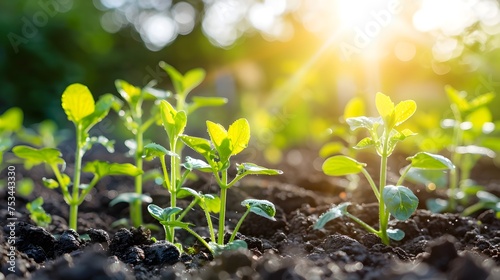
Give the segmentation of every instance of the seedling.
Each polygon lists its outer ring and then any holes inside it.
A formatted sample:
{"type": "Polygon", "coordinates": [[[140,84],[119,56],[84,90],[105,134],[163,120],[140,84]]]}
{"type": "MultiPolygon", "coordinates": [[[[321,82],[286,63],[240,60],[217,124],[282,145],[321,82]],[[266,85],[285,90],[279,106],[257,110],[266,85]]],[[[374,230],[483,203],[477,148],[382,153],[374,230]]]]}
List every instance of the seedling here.
{"type": "MultiPolygon", "coordinates": [[[[216,97],[193,97],[191,103],[187,103],[186,99],[189,93],[201,83],[205,77],[205,71],[200,68],[189,70],[184,76],[173,67],[161,61],[160,66],[165,70],[170,77],[174,87],[175,93],[161,91],[153,88],[157,81],[153,81],[143,89],[141,89],[121,80],[117,80],[115,84],[120,94],[128,104],[128,108],[124,108],[119,114],[122,118],[127,128],[134,134],[135,138],[126,141],[135,159],[135,163],[138,168],[142,170],[143,162],[143,158],[145,153],[144,140],[144,134],[149,127],[154,123],[162,123],[162,118],[160,115],[159,105],[160,101],[166,102],[164,99],[171,97],[176,101],[175,111],[182,111],[187,122],[187,116],[199,108],[211,106],[220,106],[227,103],[227,99],[216,97]],[[148,117],[144,118],[143,102],[151,99],[155,103],[148,117]]],[[[112,203],[113,204],[124,201],[129,202],[131,206],[130,213],[130,219],[135,227],[142,225],[142,202],[151,202],[150,198],[141,193],[144,179],[148,174],[140,175],[135,178],[135,193],[125,193],[118,196],[112,203]]],[[[181,157],[183,146],[181,142],[176,140],[176,143],[172,143],[173,138],[169,138],[171,151],[181,157]]],[[[172,170],[175,170],[175,177],[180,178],[181,169],[179,160],[172,160],[171,164],[172,170]]]]}
{"type": "MultiPolygon", "coordinates": [[[[180,134],[180,129],[175,129],[175,118],[182,119],[166,103],[164,107],[169,114],[165,115],[171,119],[167,122],[172,124],[165,129],[172,132],[168,134],[178,133],[180,138],[186,145],[205,158],[206,161],[188,159],[184,166],[187,170],[194,168],[212,173],[220,189],[219,224],[217,241],[215,237],[215,232],[209,212],[208,200],[212,200],[211,198],[186,188],[182,188],[177,183],[177,191],[192,194],[204,210],[211,235],[211,242],[207,243],[197,234],[189,228],[192,224],[184,223],[174,217],[181,210],[174,210],[175,205],[161,210],[169,213],[163,216],[160,222],[170,228],[177,227],[183,228],[192,234],[213,252],[217,251],[222,248],[244,247],[243,242],[234,240],[234,230],[229,244],[224,243],[225,222],[227,195],[227,190],[233,186],[247,175],[273,175],[282,174],[280,170],[269,169],[250,163],[237,164],[237,175],[232,180],[228,181],[228,170],[231,166],[230,161],[231,157],[238,154],[247,147],[250,137],[250,128],[246,119],[240,119],[234,122],[227,130],[219,124],[207,121],[207,126],[210,140],[180,134]]],[[[275,211],[274,205],[270,202],[258,200],[248,200],[243,203],[247,210],[268,218],[274,217],[275,211]]],[[[148,208],[155,218],[160,217],[155,205],[148,208]]],[[[238,223],[235,229],[236,233],[248,213],[246,213],[238,223]]]]}
{"type": "MultiPolygon", "coordinates": [[[[488,157],[493,158],[497,155],[489,147],[498,149],[497,139],[489,136],[495,129],[495,124],[491,123],[492,118],[491,113],[486,105],[492,101],[496,94],[490,92],[478,96],[471,100],[466,100],[466,92],[460,92],[450,86],[446,86],[445,89],[450,102],[453,119],[444,119],[440,125],[445,129],[452,129],[452,135],[448,148],[451,153],[452,162],[458,167],[450,171],[450,183],[448,191],[448,200],[438,199],[431,199],[426,202],[429,209],[434,212],[451,211],[463,211],[464,215],[471,214],[472,209],[477,209],[481,205],[487,205],[481,202],[488,195],[484,195],[484,187],[477,184],[470,178],[471,171],[481,157],[488,157]],[[477,196],[480,202],[464,210],[470,202],[471,196],[477,196]]],[[[426,178],[426,176],[418,176],[421,180],[426,178]]]]}
{"type": "Polygon", "coordinates": [[[51,223],[52,219],[51,215],[47,214],[43,208],[42,206],[44,202],[43,197],[39,197],[32,201],[33,202],[29,202],[25,205],[30,214],[30,218],[39,226],[42,227],[46,227],[51,223]]]}
{"type": "Polygon", "coordinates": [[[404,232],[399,229],[389,229],[388,225],[391,215],[402,221],[408,219],[416,209],[418,205],[418,199],[410,189],[402,185],[406,176],[411,169],[442,170],[453,169],[454,167],[450,160],[442,156],[423,152],[407,158],[411,163],[402,170],[402,174],[396,185],[387,185],[387,162],[389,157],[393,152],[398,142],[402,141],[415,134],[408,129],[398,130],[398,127],[411,117],[416,110],[416,103],[412,100],[402,101],[395,106],[389,97],[381,93],[376,93],[376,108],[381,117],[371,118],[365,116],[350,118],[346,120],[350,127],[354,131],[360,128],[368,130],[369,136],[361,140],[354,148],[359,149],[374,147],[381,159],[380,164],[380,179],[378,187],[369,173],[365,170],[366,163],[361,163],[350,157],[342,155],[333,156],[327,159],[322,166],[324,174],[332,176],[342,176],[361,173],[365,176],[374,193],[379,205],[379,222],[378,230],[348,212],[348,207],[351,203],[345,202],[333,207],[321,215],[314,227],[316,229],[322,229],[329,221],[343,216],[347,216],[359,224],[369,232],[379,236],[384,244],[388,245],[391,239],[398,241],[404,238],[404,232]]]}
{"type": "Polygon", "coordinates": [[[469,216],[478,211],[485,209],[490,209],[496,212],[496,217],[500,219],[500,198],[489,192],[484,191],[480,190],[481,191],[477,191],[476,195],[479,201],[469,206],[462,211],[462,215],[465,216],[469,216]]]}
{"type": "MultiPolygon", "coordinates": [[[[143,105],[145,101],[157,101],[168,97],[170,93],[151,88],[154,82],[141,89],[130,84],[122,80],[116,80],[115,85],[122,98],[126,101],[126,105],[119,111],[119,115],[122,119],[127,129],[134,135],[134,139],[130,139],[125,142],[130,149],[130,154],[135,158],[135,166],[142,171],[143,169],[143,150],[144,134],[159,118],[159,113],[156,106],[153,106],[149,115],[145,116],[143,105]]],[[[142,193],[143,181],[143,173],[135,177],[135,193],[122,193],[110,203],[111,206],[120,202],[128,202],[130,205],[130,221],[134,227],[138,227],[143,224],[142,219],[142,202],[152,202],[151,198],[142,193]]]]}
{"type": "Polygon", "coordinates": [[[122,164],[97,161],[89,162],[82,168],[82,160],[84,153],[97,143],[104,145],[107,149],[112,151],[113,146],[113,142],[102,136],[96,137],[89,137],[88,133],[90,129],[104,118],[112,107],[117,105],[115,97],[109,94],[104,95],[95,103],[92,95],[86,86],[79,84],[72,84],[66,88],[62,96],[62,106],[69,120],[74,123],[76,130],[76,145],[73,180],[67,175],[63,173],[66,162],[62,159],[60,151],[54,148],[42,148],[38,149],[23,145],[14,147],[13,150],[14,154],[25,161],[25,167],[29,169],[33,166],[38,165],[43,163],[50,167],[57,180],[44,178],[44,185],[52,189],[60,187],[65,201],[70,207],[69,222],[69,228],[77,230],[77,224],[78,206],[84,202],[85,198],[101,178],[110,175],[126,175],[137,176],[143,172],[131,164],[122,164]],[[80,179],[82,171],[92,173],[94,176],[89,184],[83,184],[80,179]]]}

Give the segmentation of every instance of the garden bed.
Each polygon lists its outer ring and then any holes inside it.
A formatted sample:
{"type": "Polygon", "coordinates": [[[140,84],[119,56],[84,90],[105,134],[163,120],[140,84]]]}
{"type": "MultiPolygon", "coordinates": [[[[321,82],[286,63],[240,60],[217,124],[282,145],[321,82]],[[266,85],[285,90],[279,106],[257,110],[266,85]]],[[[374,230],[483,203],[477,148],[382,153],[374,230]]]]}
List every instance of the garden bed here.
{"type": "MultiPolygon", "coordinates": [[[[250,197],[272,201],[276,206],[276,222],[250,214],[240,229],[237,239],[244,239],[250,249],[246,251],[228,251],[215,258],[189,234],[179,229],[177,237],[187,247],[183,255],[171,244],[162,241],[152,242],[151,237],[163,240],[163,233],[144,229],[109,227],[112,222],[127,216],[128,204],[119,204],[113,207],[108,206],[119,190],[125,189],[133,184],[132,179],[125,177],[111,177],[99,184],[89,198],[81,206],[77,233],[67,228],[67,206],[56,192],[37,185],[30,198],[17,197],[15,235],[17,239],[16,273],[7,275],[9,280],[18,277],[37,279],[111,279],[358,279],[408,279],[446,279],[495,279],[500,278],[500,221],[491,210],[479,212],[473,217],[463,217],[457,214],[434,214],[424,209],[423,201],[432,195],[422,188],[412,186],[420,200],[419,208],[407,221],[390,223],[406,233],[404,240],[391,242],[391,246],[385,246],[377,236],[370,234],[347,218],[339,218],[328,223],[324,229],[314,231],[313,226],[319,216],[334,203],[339,204],[346,195],[341,187],[341,179],[323,176],[309,165],[307,151],[302,151],[305,160],[298,166],[284,166],[284,175],[270,178],[260,177],[245,180],[228,192],[228,228],[232,229],[244,209],[238,202],[250,197]],[[46,229],[35,226],[25,208],[25,203],[38,196],[45,197],[44,209],[53,216],[53,223],[46,229]]],[[[368,186],[362,183],[349,199],[354,202],[349,211],[371,225],[377,225],[378,207],[368,186]]],[[[498,194],[500,187],[495,167],[483,164],[477,166],[474,172],[492,193],[498,194]]],[[[184,219],[197,225],[193,229],[206,237],[208,233],[201,210],[193,210],[184,219]]],[[[168,204],[168,193],[159,186],[147,184],[144,192],[150,194],[157,205],[168,204]]],[[[4,223],[2,250],[2,273],[7,274],[9,265],[7,237],[10,233],[9,224],[4,223]]],[[[191,186],[206,193],[217,193],[217,187],[209,177],[201,176],[191,186]]],[[[30,177],[36,182],[45,175],[45,170],[38,166],[28,172],[18,165],[16,178],[30,177]]],[[[6,203],[2,203],[1,216],[5,222],[8,216],[6,203]]],[[[147,223],[156,223],[151,217],[145,217],[147,223]]],[[[2,192],[2,201],[7,202],[7,195],[2,192]]]]}

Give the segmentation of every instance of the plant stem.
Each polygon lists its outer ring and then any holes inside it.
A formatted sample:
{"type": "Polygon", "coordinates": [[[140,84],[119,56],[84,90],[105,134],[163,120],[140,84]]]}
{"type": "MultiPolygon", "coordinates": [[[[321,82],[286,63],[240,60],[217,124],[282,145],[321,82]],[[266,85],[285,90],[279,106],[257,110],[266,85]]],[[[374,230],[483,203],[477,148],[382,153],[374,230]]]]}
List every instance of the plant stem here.
{"type": "Polygon", "coordinates": [[[81,193],[78,201],[77,204],[78,205],[82,204],[85,199],[85,198],[88,194],[95,186],[100,179],[100,177],[96,176],[94,176],[94,177],[85,190],[81,191],[83,192],[81,193]]]}
{"type": "Polygon", "coordinates": [[[68,191],[68,186],[62,181],[64,181],[60,172],[57,165],[55,164],[51,165],[50,165],[58,181],[62,191],[64,200],[67,204],[71,204],[71,200],[72,200],[71,196],[68,191]]]}
{"type": "Polygon", "coordinates": [[[218,244],[220,245],[224,245],[224,241],[225,219],[226,210],[227,190],[227,170],[223,170],[225,171],[222,171],[222,178],[221,193],[221,197],[220,195],[221,202],[219,216],[219,220],[218,239],[218,244]]]}
{"type": "Polygon", "coordinates": [[[408,173],[412,166],[411,164],[409,165],[404,169],[403,173],[400,177],[400,178],[397,183],[398,186],[402,185],[408,173]]]}
{"type": "MultiPolygon", "coordinates": [[[[170,206],[172,207],[176,207],[176,193],[178,188],[177,175],[177,157],[173,156],[171,156],[171,171],[170,173],[171,177],[170,181],[171,187],[170,196],[171,194],[170,201],[170,206]]],[[[169,226],[171,240],[167,240],[169,241],[173,243],[174,243],[175,239],[175,227],[171,226],[169,226]]],[[[176,151],[177,138],[175,137],[172,142],[171,140],[170,146],[170,150],[174,152],[176,151]]],[[[176,221],[176,216],[177,215],[173,214],[170,217],[170,221],[176,221]]]]}
{"type": "Polygon", "coordinates": [[[387,229],[389,217],[386,213],[385,203],[383,197],[383,191],[385,187],[386,183],[387,170],[388,148],[389,132],[385,131],[384,135],[383,150],[381,155],[380,174],[379,191],[381,199],[379,205],[379,227],[380,237],[383,243],[387,245],[389,244],[389,239],[387,233],[387,229]]]}
{"type": "MultiPolygon", "coordinates": [[[[130,216],[133,227],[139,227],[142,223],[142,199],[138,199],[131,202],[130,212],[130,216]]],[[[135,159],[136,163],[136,167],[141,170],[143,170],[143,161],[142,157],[143,151],[143,131],[139,128],[137,132],[136,137],[136,141],[137,147],[135,159]]],[[[143,179],[142,174],[135,177],[135,193],[140,196],[142,193],[142,183],[143,179]]],[[[141,125],[140,120],[140,116],[137,121],[139,126],[141,125]]]]}
{"type": "Polygon", "coordinates": [[[198,203],[199,199],[200,198],[196,197],[182,212],[177,218],[177,221],[182,221],[182,220],[187,213],[198,203]]]}
{"type": "Polygon", "coordinates": [[[198,234],[194,231],[188,227],[183,227],[183,229],[184,229],[194,236],[208,249],[209,249],[212,254],[214,254],[214,253],[209,244],[198,234]]]}
{"type": "Polygon", "coordinates": [[[248,207],[246,211],[242,217],[239,220],[233,231],[233,232],[229,240],[229,243],[233,241],[234,241],[236,235],[239,230],[240,227],[242,223],[246,217],[250,212],[250,207],[248,207]]]}
{"type": "Polygon", "coordinates": [[[381,232],[376,230],[372,227],[364,222],[360,219],[347,212],[346,215],[347,216],[356,222],[364,228],[369,232],[376,234],[379,237],[381,232]]]}
{"type": "Polygon", "coordinates": [[[214,243],[216,243],[216,241],[214,229],[211,217],[209,212],[205,204],[203,209],[204,211],[207,222],[208,227],[210,232],[211,241],[214,243]]]}
{"type": "Polygon", "coordinates": [[[171,191],[171,186],[168,172],[166,166],[166,162],[164,157],[160,157],[160,159],[163,175],[164,180],[163,181],[164,186],[167,190],[171,191]]]}
{"type": "Polygon", "coordinates": [[[380,203],[380,194],[379,190],[378,190],[376,185],[369,173],[368,173],[363,167],[362,172],[368,181],[379,203],[380,203]]]}
{"type": "Polygon", "coordinates": [[[72,198],[70,202],[70,206],[69,227],[76,231],[77,229],[78,206],[79,194],[81,164],[83,155],[82,144],[82,131],[83,129],[81,123],[76,124],[76,143],[75,160],[74,175],[72,193],[72,198]]]}

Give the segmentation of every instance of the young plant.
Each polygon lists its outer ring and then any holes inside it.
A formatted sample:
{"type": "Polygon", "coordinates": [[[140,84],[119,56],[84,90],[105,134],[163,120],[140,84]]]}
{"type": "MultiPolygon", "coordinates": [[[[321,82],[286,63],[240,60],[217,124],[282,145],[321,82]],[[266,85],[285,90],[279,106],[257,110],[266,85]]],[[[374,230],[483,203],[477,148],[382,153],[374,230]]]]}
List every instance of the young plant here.
{"type": "MultiPolygon", "coordinates": [[[[250,127],[246,119],[238,119],[226,129],[221,125],[207,120],[207,127],[210,140],[202,138],[183,135],[180,137],[185,144],[203,157],[206,161],[203,167],[211,171],[220,189],[220,198],[219,223],[217,241],[213,235],[212,240],[209,244],[212,252],[216,252],[220,249],[227,248],[232,248],[240,246],[245,246],[242,241],[234,241],[235,235],[244,219],[249,212],[255,213],[272,220],[276,210],[271,202],[263,200],[246,200],[241,204],[247,207],[247,211],[239,221],[230,239],[228,244],[224,244],[224,237],[226,217],[226,213],[227,191],[247,175],[277,175],[283,172],[275,169],[270,169],[251,163],[236,164],[237,171],[236,176],[230,181],[228,171],[231,166],[231,157],[240,153],[247,147],[250,139],[250,127]]],[[[171,226],[177,226],[182,228],[188,230],[190,224],[175,222],[177,223],[165,223],[171,226]]],[[[209,228],[212,223],[210,215],[206,215],[209,228]]],[[[214,232],[213,227],[209,231],[214,232]]]]}
{"type": "Polygon", "coordinates": [[[25,205],[30,214],[30,218],[39,226],[42,227],[46,227],[52,222],[52,218],[51,215],[47,214],[43,208],[42,206],[44,202],[43,197],[39,197],[32,201],[33,202],[29,202],[25,205]]]}
{"type": "Polygon", "coordinates": [[[44,178],[44,185],[49,188],[61,188],[62,194],[65,201],[70,207],[69,220],[69,228],[76,230],[77,228],[78,206],[84,202],[85,198],[101,178],[110,175],[126,175],[137,176],[143,172],[131,164],[126,164],[110,163],[99,161],[89,162],[82,168],[82,159],[86,151],[90,149],[94,144],[99,143],[105,146],[107,149],[112,151],[113,146],[113,142],[102,136],[96,137],[89,137],[89,130],[103,119],[108,113],[113,106],[118,106],[115,97],[109,94],[101,96],[97,103],[95,103],[92,95],[86,86],[79,84],[72,84],[66,88],[62,96],[62,106],[69,120],[74,123],[76,130],[76,148],[74,158],[74,164],[73,179],[71,180],[69,176],[63,173],[66,162],[62,159],[60,151],[54,148],[42,148],[38,149],[23,145],[14,147],[13,150],[14,154],[25,161],[25,165],[28,169],[35,165],[44,164],[51,168],[57,180],[44,178]],[[85,172],[93,173],[93,178],[89,184],[84,184],[80,181],[82,171],[85,172]]]}
{"type": "MultiPolygon", "coordinates": [[[[429,209],[434,212],[449,211],[465,211],[463,214],[471,214],[471,209],[475,209],[483,203],[476,204],[466,211],[463,209],[470,204],[471,197],[476,196],[480,201],[484,201],[484,187],[477,184],[470,177],[472,169],[481,157],[487,157],[494,158],[496,155],[492,149],[499,149],[498,140],[490,136],[495,130],[495,124],[491,122],[492,118],[491,111],[485,106],[495,98],[495,93],[488,93],[482,94],[469,101],[466,98],[466,93],[458,91],[450,86],[446,86],[445,88],[450,104],[453,119],[445,119],[441,122],[441,126],[445,129],[452,129],[452,136],[448,148],[451,153],[451,161],[458,167],[450,171],[450,182],[448,192],[448,200],[438,199],[431,199],[426,202],[429,209]]],[[[412,176],[424,181],[427,176],[412,176]]]]}
{"type": "MultiPolygon", "coordinates": [[[[126,105],[119,111],[119,115],[122,119],[127,129],[134,135],[134,139],[130,139],[125,142],[130,149],[130,153],[134,158],[136,167],[142,171],[143,169],[143,156],[144,134],[159,118],[159,113],[156,106],[153,106],[149,115],[145,117],[144,106],[144,101],[151,101],[155,102],[168,97],[170,93],[158,90],[152,88],[152,83],[141,89],[130,84],[122,80],[116,80],[115,85],[122,98],[126,101],[126,105]]],[[[120,202],[128,202],[130,205],[130,222],[134,227],[138,227],[143,224],[142,215],[142,202],[152,202],[151,198],[143,194],[143,173],[135,177],[135,193],[122,193],[110,203],[111,206],[120,202]]]]}
{"type": "Polygon", "coordinates": [[[361,140],[354,148],[359,149],[374,147],[380,158],[380,178],[378,186],[364,167],[368,164],[359,162],[350,157],[341,155],[330,157],[324,162],[322,169],[326,175],[335,176],[342,176],[362,173],[369,183],[379,204],[379,222],[378,230],[348,212],[349,202],[345,202],[333,207],[322,215],[314,226],[316,230],[324,227],[326,223],[336,218],[347,216],[359,224],[369,232],[379,236],[384,244],[389,245],[390,239],[401,240],[404,236],[404,232],[399,229],[389,229],[388,226],[391,215],[399,220],[407,220],[418,207],[418,199],[411,190],[403,185],[404,180],[410,169],[442,170],[453,169],[453,164],[443,156],[422,152],[407,158],[411,163],[402,170],[402,174],[396,185],[387,185],[387,163],[388,159],[395,149],[398,142],[402,141],[415,134],[408,129],[399,130],[398,127],[411,117],[416,110],[416,103],[412,100],[402,101],[395,106],[389,97],[381,93],[376,93],[376,108],[381,117],[373,118],[363,116],[346,119],[352,131],[362,128],[368,130],[369,136],[361,140]]]}
{"type": "MultiPolygon", "coordinates": [[[[220,106],[227,103],[227,99],[216,97],[193,97],[191,103],[186,102],[187,95],[204,80],[206,74],[204,70],[200,68],[189,70],[184,76],[173,67],[161,61],[160,66],[165,70],[170,77],[174,86],[175,93],[166,92],[151,88],[157,81],[153,81],[143,89],[133,86],[122,80],[117,80],[115,83],[119,93],[127,103],[128,107],[123,109],[119,114],[122,118],[127,128],[134,134],[135,138],[130,140],[126,141],[135,159],[136,166],[142,170],[143,162],[143,157],[145,153],[144,134],[149,127],[154,123],[160,123],[162,120],[158,104],[165,99],[171,98],[176,101],[175,111],[183,111],[187,121],[187,116],[199,108],[211,106],[220,106]],[[148,100],[152,100],[156,104],[152,108],[149,116],[145,117],[143,103],[148,100]]],[[[130,203],[130,217],[132,224],[136,227],[142,224],[142,202],[151,202],[151,198],[142,194],[142,189],[144,178],[148,174],[140,175],[135,178],[135,193],[125,193],[118,196],[112,203],[125,202],[130,203]]],[[[170,142],[170,146],[175,145],[175,150],[170,150],[181,157],[183,145],[179,140],[174,143],[170,142]]],[[[180,163],[177,159],[172,167],[178,178],[180,175],[180,163]]]]}

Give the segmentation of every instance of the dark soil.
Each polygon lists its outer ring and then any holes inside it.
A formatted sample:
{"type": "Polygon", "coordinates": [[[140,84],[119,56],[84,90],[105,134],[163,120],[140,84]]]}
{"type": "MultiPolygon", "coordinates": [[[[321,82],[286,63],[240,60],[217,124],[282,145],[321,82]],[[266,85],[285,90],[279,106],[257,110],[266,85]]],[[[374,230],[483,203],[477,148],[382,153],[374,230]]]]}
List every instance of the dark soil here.
{"type": "MultiPolygon", "coordinates": [[[[0,233],[1,247],[1,279],[59,279],[386,279],[500,279],[500,221],[492,210],[479,212],[473,217],[463,217],[454,213],[434,214],[424,209],[426,199],[435,195],[418,186],[409,186],[415,191],[421,202],[416,213],[407,221],[392,221],[392,226],[403,230],[406,234],[404,239],[386,246],[374,234],[368,234],[357,224],[346,218],[333,219],[323,230],[314,230],[313,226],[320,214],[330,207],[347,199],[354,203],[348,210],[372,226],[377,224],[378,207],[369,187],[362,180],[360,188],[351,194],[344,193],[342,178],[327,177],[312,168],[304,169],[304,165],[311,166],[314,159],[305,157],[300,165],[279,166],[285,170],[284,176],[250,178],[229,190],[227,223],[229,233],[244,210],[239,203],[249,197],[271,200],[276,206],[276,223],[255,215],[249,215],[236,238],[246,240],[250,250],[226,252],[215,258],[189,234],[178,229],[177,238],[191,254],[181,253],[173,244],[163,241],[164,232],[152,232],[143,228],[112,228],[110,223],[128,216],[128,206],[123,204],[109,207],[109,201],[119,193],[132,191],[133,182],[131,178],[121,177],[105,178],[80,207],[78,233],[67,228],[68,207],[57,190],[49,190],[39,185],[40,178],[52,175],[40,166],[26,172],[22,166],[16,166],[16,178],[31,177],[36,183],[35,192],[28,197],[16,196],[16,209],[15,234],[16,238],[15,273],[9,271],[9,245],[6,240],[11,231],[7,210],[7,194],[5,188],[0,195],[2,205],[0,211],[3,229],[0,233]],[[41,195],[45,199],[44,209],[53,216],[53,223],[46,229],[35,226],[29,216],[24,204],[41,195]],[[154,243],[152,236],[160,240],[154,243]]],[[[472,173],[497,196],[500,189],[499,169],[487,164],[472,173]]],[[[192,228],[204,236],[209,236],[202,211],[195,209],[184,218],[197,226],[192,228]]],[[[168,205],[168,195],[164,189],[153,184],[147,184],[144,191],[153,197],[155,205],[168,205]]],[[[211,179],[200,174],[199,180],[190,186],[206,193],[217,193],[217,188],[211,179]]],[[[144,209],[145,223],[156,223],[144,209]]],[[[180,201],[181,207],[190,201],[180,201]]],[[[148,167],[156,167],[154,162],[148,167]]]]}

